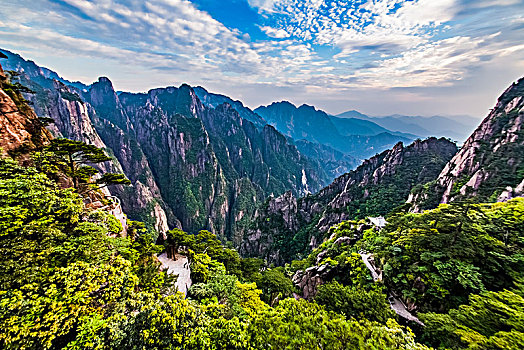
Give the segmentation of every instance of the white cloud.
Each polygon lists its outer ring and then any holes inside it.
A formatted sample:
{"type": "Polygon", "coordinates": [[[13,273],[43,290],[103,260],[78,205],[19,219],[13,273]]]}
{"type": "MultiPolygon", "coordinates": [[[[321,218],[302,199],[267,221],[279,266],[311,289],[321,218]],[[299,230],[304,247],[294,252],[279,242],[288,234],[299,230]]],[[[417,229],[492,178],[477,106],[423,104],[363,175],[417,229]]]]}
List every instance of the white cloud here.
{"type": "Polygon", "coordinates": [[[515,53],[524,51],[524,44],[509,45],[497,42],[497,34],[481,38],[461,37],[454,37],[421,45],[397,57],[378,62],[376,67],[362,70],[345,77],[353,79],[355,86],[366,86],[372,88],[410,87],[449,86],[455,81],[466,78],[468,73],[475,65],[488,64],[494,60],[515,53]]]}
{"type": "MultiPolygon", "coordinates": [[[[284,97],[287,91],[305,91],[315,98],[325,96],[326,102],[342,91],[361,89],[375,91],[396,88],[418,88],[432,86],[451,86],[471,76],[473,70],[495,64],[500,57],[514,57],[513,69],[524,61],[524,52],[518,30],[522,20],[522,11],[511,12],[504,8],[489,8],[489,14],[477,15],[495,3],[491,0],[472,3],[476,16],[468,19],[465,4],[458,0],[371,0],[367,1],[277,0],[248,0],[268,21],[259,28],[269,36],[267,40],[252,41],[248,34],[227,27],[186,0],[65,0],[67,7],[49,0],[6,0],[0,18],[0,45],[35,53],[36,57],[45,55],[74,58],[91,57],[120,65],[125,69],[138,71],[136,80],[114,82],[135,91],[144,89],[144,83],[155,86],[170,84],[175,79],[196,85],[243,90],[245,86],[256,87],[263,86],[265,91],[276,90],[273,99],[284,97]],[[315,52],[317,45],[323,46],[329,54],[315,52]],[[493,31],[502,31],[498,37],[492,36],[493,31]],[[457,17],[465,20],[457,24],[457,17]]],[[[77,67],[78,77],[85,76],[81,67],[77,67]]],[[[509,7],[515,0],[503,0],[509,7]]]]}
{"type": "Polygon", "coordinates": [[[283,0],[273,7],[286,14],[275,28],[285,30],[291,36],[323,45],[334,45],[340,48],[341,52],[336,58],[342,58],[362,49],[374,48],[394,54],[416,46],[427,40],[432,35],[434,30],[442,24],[450,21],[458,11],[458,0],[420,0],[409,2],[401,0],[370,0],[360,5],[356,2],[350,2],[337,0],[327,3],[321,0],[283,0]]]}
{"type": "Polygon", "coordinates": [[[277,7],[279,7],[286,0],[248,0],[248,3],[253,7],[259,9],[259,11],[264,12],[275,12],[277,7]]]}
{"type": "Polygon", "coordinates": [[[285,30],[281,29],[276,29],[272,27],[268,26],[263,26],[259,28],[267,35],[272,38],[276,38],[281,39],[287,38],[290,36],[285,30]]]}

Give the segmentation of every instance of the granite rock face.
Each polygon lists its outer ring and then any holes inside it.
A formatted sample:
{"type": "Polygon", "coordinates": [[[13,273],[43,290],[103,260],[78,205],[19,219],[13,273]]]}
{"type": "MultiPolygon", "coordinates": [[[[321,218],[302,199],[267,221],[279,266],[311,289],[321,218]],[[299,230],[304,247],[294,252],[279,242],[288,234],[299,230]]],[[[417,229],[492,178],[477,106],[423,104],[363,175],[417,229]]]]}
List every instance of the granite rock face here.
{"type": "Polygon", "coordinates": [[[51,119],[55,121],[47,127],[55,137],[63,137],[91,144],[104,149],[113,158],[112,162],[104,163],[97,165],[102,171],[124,173],[132,181],[132,186],[110,186],[108,195],[118,196],[121,200],[123,211],[133,219],[143,220],[162,234],[169,229],[168,208],[163,202],[157,185],[152,179],[151,172],[146,159],[126,132],[114,123],[126,120],[125,115],[110,115],[113,122],[100,117],[97,111],[97,106],[103,110],[107,105],[120,105],[117,97],[109,80],[101,78],[87,94],[86,89],[79,90],[67,85],[56,79],[51,80],[46,77],[45,71],[23,61],[18,61],[17,67],[22,74],[20,78],[22,84],[31,88],[36,93],[24,95],[31,102],[35,112],[39,117],[51,119]],[[104,98],[103,94],[112,91],[104,98]]]}
{"type": "Polygon", "coordinates": [[[296,285],[300,292],[300,296],[303,298],[312,301],[318,291],[318,287],[323,284],[328,280],[329,273],[331,269],[329,265],[322,265],[320,266],[314,266],[310,267],[305,270],[300,270],[296,272],[292,278],[293,283],[296,285]]]}
{"type": "Polygon", "coordinates": [[[23,152],[22,148],[29,149],[44,145],[50,140],[51,136],[35,114],[31,109],[23,100],[21,95],[12,89],[5,74],[0,64],[0,154],[5,157],[10,153],[19,151],[23,152]]]}
{"type": "Polygon", "coordinates": [[[414,212],[434,207],[440,203],[447,203],[474,197],[481,202],[490,202],[507,199],[522,195],[522,183],[524,179],[524,78],[513,84],[500,96],[496,105],[473,133],[466,141],[460,150],[450,161],[442,171],[434,183],[430,184],[425,188],[412,194],[408,202],[414,212]]]}

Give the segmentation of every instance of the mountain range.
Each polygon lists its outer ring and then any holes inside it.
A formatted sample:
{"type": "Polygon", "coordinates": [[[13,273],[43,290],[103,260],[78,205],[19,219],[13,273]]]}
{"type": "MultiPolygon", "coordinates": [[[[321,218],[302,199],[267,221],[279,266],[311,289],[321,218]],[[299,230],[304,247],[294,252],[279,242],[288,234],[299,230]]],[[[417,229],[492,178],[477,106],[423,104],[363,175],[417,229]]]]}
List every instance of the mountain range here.
{"type": "Polygon", "coordinates": [[[459,149],[446,138],[418,140],[406,147],[401,143],[386,151],[365,161],[356,169],[338,178],[331,184],[315,194],[297,198],[290,192],[269,199],[256,213],[254,223],[247,232],[240,251],[246,256],[262,256],[268,261],[277,264],[300,258],[329,238],[329,229],[338,223],[347,220],[357,220],[372,216],[392,215],[399,210],[416,212],[436,208],[439,204],[474,200],[482,203],[504,201],[524,195],[524,77],[508,88],[499,98],[495,107],[459,149]]]}
{"type": "Polygon", "coordinates": [[[287,101],[273,103],[268,106],[260,106],[254,111],[264,118],[267,122],[285,135],[297,140],[305,140],[325,145],[344,153],[360,159],[364,159],[392,146],[399,141],[412,141],[418,137],[414,135],[392,132],[372,122],[354,118],[346,119],[334,117],[312,106],[304,105],[298,107],[287,101]]]}
{"type": "Polygon", "coordinates": [[[295,146],[271,126],[253,123],[243,118],[227,102],[212,109],[202,104],[193,89],[187,85],[152,90],[143,94],[116,93],[109,78],[101,78],[92,85],[83,87],[56,79],[56,75],[7,51],[8,58],[5,68],[19,72],[18,81],[35,92],[26,96],[38,116],[55,120],[49,128],[55,136],[79,140],[104,148],[113,158],[112,168],[119,169],[132,181],[132,187],[111,187],[111,192],[122,199],[123,208],[131,218],[143,221],[161,233],[177,226],[193,233],[206,227],[223,239],[234,240],[234,232],[241,232],[254,209],[253,205],[272,193],[279,194],[291,189],[297,195],[316,191],[329,181],[329,177],[315,162],[300,154],[295,146]]]}
{"type": "MultiPolygon", "coordinates": [[[[48,129],[56,136],[82,141],[104,148],[113,158],[110,168],[123,172],[133,182],[130,188],[117,186],[109,190],[122,199],[124,209],[131,218],[143,221],[161,233],[175,226],[191,232],[206,228],[225,239],[238,241],[254,210],[253,202],[258,203],[270,194],[279,195],[288,190],[297,195],[316,192],[336,177],[354,168],[361,159],[350,154],[365,155],[357,150],[370,138],[359,135],[346,139],[343,152],[322,143],[293,138],[282,134],[259,115],[242,104],[225,96],[209,93],[204,88],[185,85],[151,90],[147,93],[117,93],[108,78],[103,77],[91,85],[67,81],[54,72],[8,51],[4,51],[8,58],[3,65],[7,71],[16,71],[16,80],[34,91],[24,95],[31,103],[38,117],[54,120],[48,129]]],[[[405,138],[384,133],[384,140],[368,146],[366,152],[373,153],[405,138]]]]}
{"type": "MultiPolygon", "coordinates": [[[[279,102],[253,110],[226,96],[211,93],[201,87],[182,86],[153,89],[145,93],[116,92],[110,80],[104,77],[90,85],[68,82],[53,72],[7,51],[8,59],[4,65],[8,71],[17,71],[12,77],[34,92],[23,94],[31,103],[38,118],[55,120],[48,128],[54,136],[83,141],[105,149],[114,161],[105,167],[124,173],[131,181],[131,187],[113,186],[109,191],[122,199],[123,208],[130,218],[142,221],[162,234],[174,226],[193,233],[205,228],[237,246],[244,255],[263,256],[269,261],[281,263],[310,250],[322,242],[330,226],[343,220],[387,214],[406,201],[412,210],[419,210],[474,193],[482,195],[485,201],[518,196],[521,190],[522,166],[520,154],[522,80],[506,91],[493,111],[458,152],[456,146],[445,138],[414,141],[415,135],[391,131],[357,112],[335,117],[308,105],[297,107],[288,102],[279,102]],[[361,157],[370,157],[353,171],[361,157]]],[[[384,120],[419,120],[414,117],[391,116],[384,120]]],[[[444,120],[436,117],[427,120],[444,120]]]]}

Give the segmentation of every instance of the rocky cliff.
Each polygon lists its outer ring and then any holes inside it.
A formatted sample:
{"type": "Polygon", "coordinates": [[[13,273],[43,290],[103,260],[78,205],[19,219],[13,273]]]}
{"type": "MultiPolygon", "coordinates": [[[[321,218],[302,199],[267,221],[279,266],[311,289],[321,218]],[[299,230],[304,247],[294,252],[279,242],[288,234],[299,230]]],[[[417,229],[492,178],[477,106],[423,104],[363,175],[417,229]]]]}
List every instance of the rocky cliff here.
{"type": "Polygon", "coordinates": [[[330,227],[344,220],[363,218],[369,216],[385,215],[407,199],[413,187],[436,178],[446,164],[457,151],[456,145],[445,139],[430,138],[424,141],[418,140],[406,147],[401,142],[391,149],[369,159],[356,169],[338,178],[330,185],[313,195],[309,195],[298,199],[290,192],[278,197],[269,199],[256,213],[256,220],[247,234],[241,247],[241,253],[250,256],[261,256],[274,263],[282,263],[301,256],[317,246],[326,238],[326,233],[330,227]]]}
{"type": "Polygon", "coordinates": [[[38,115],[55,119],[55,124],[50,129],[58,135],[79,140],[105,147],[114,158],[113,166],[121,169],[133,183],[130,189],[112,188],[111,192],[122,199],[122,205],[131,218],[144,221],[161,232],[170,227],[178,227],[191,232],[207,228],[221,237],[239,242],[257,204],[271,194],[279,195],[288,190],[297,196],[316,191],[328,181],[326,174],[313,162],[299,152],[296,147],[271,126],[262,126],[262,119],[251,112],[250,118],[255,118],[256,124],[242,117],[250,112],[241,109],[237,102],[234,107],[228,102],[217,104],[217,98],[207,97],[207,105],[201,102],[194,90],[188,86],[154,89],[142,94],[116,93],[109,79],[103,77],[90,86],[65,81],[57,75],[8,52],[11,68],[21,73],[20,78],[37,92],[32,98],[38,115]]]}
{"type": "Polygon", "coordinates": [[[524,78],[513,84],[500,96],[496,105],[464,144],[460,150],[445,167],[436,180],[424,186],[414,190],[408,201],[413,212],[435,207],[440,203],[448,203],[452,201],[474,198],[479,202],[490,202],[506,200],[524,194],[524,78]]]}
{"type": "MultiPolygon", "coordinates": [[[[355,168],[358,162],[356,158],[338,151],[331,147],[320,143],[306,140],[308,133],[292,132],[289,129],[289,125],[280,129],[282,125],[272,120],[272,125],[281,132],[285,133],[290,143],[294,143],[301,154],[306,156],[315,163],[316,168],[323,171],[319,176],[328,180],[327,183],[331,182],[335,178],[355,168]]],[[[260,115],[243,105],[241,101],[235,101],[227,96],[210,93],[202,87],[196,87],[194,90],[198,97],[204,105],[215,109],[223,104],[227,104],[237,111],[241,118],[252,122],[258,128],[263,128],[267,123],[260,115]]],[[[343,124],[345,130],[351,131],[351,124],[348,128],[343,124]]],[[[313,128],[318,127],[318,124],[313,123],[313,128]]],[[[331,135],[337,134],[336,130],[331,135]]],[[[358,121],[365,124],[365,121],[358,121]]],[[[376,126],[384,131],[385,129],[376,126]]],[[[314,111],[320,113],[324,113],[319,111],[314,111]]],[[[303,126],[297,126],[298,129],[303,126]]],[[[310,128],[309,124],[306,129],[310,128]]]]}
{"type": "MultiPolygon", "coordinates": [[[[55,137],[63,137],[88,143],[104,149],[113,158],[113,162],[97,165],[104,171],[123,173],[132,181],[132,186],[111,186],[108,191],[121,199],[123,210],[133,219],[144,221],[151,227],[162,233],[169,229],[169,225],[177,227],[177,223],[162,199],[156,183],[152,180],[151,171],[147,162],[136,143],[125,131],[115,124],[126,118],[117,119],[114,112],[105,119],[100,117],[94,105],[88,102],[92,101],[104,112],[104,103],[118,105],[118,99],[109,80],[103,78],[91,87],[86,86],[81,89],[69,85],[55,73],[46,69],[39,67],[32,62],[23,60],[20,56],[7,52],[9,59],[5,65],[21,74],[16,78],[21,84],[30,88],[34,93],[24,95],[31,103],[34,110],[38,117],[54,121],[47,127],[55,137]]],[[[121,125],[126,130],[126,124],[121,125]]]]}
{"type": "Polygon", "coordinates": [[[51,136],[42,123],[32,110],[23,97],[21,92],[28,91],[20,85],[12,82],[3,70],[0,64],[0,155],[5,156],[9,155],[22,154],[33,148],[41,146],[47,143],[51,136]]]}

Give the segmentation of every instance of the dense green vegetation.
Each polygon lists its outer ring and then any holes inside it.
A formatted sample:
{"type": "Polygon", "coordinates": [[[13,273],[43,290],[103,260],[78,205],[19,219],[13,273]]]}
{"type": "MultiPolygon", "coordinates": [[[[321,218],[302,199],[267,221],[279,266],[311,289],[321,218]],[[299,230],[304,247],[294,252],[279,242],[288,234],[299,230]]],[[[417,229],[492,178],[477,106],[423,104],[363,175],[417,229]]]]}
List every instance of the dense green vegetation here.
{"type": "MultiPolygon", "coordinates": [[[[45,167],[24,167],[4,158],[0,163],[0,250],[3,258],[0,265],[0,347],[8,349],[258,349],[424,349],[428,347],[459,349],[516,349],[524,345],[523,263],[524,199],[494,204],[454,203],[420,214],[400,214],[390,217],[388,226],[379,231],[363,220],[343,222],[330,230],[331,237],[305,259],[284,267],[269,268],[259,259],[242,259],[235,250],[223,246],[217,236],[207,231],[192,235],[179,230],[169,231],[164,246],[154,245],[151,233],[141,223],[131,222],[124,237],[120,222],[107,212],[85,208],[82,197],[93,193],[75,187],[69,173],[62,171],[58,179],[45,167]],[[176,291],[173,277],[162,271],[155,256],[164,250],[169,254],[184,253],[189,257],[193,283],[186,299],[176,291]],[[295,270],[314,266],[327,266],[324,283],[312,301],[289,299],[297,291],[289,278],[295,270]],[[414,308],[427,327],[415,328],[417,335],[396,323],[401,321],[389,308],[387,296],[392,290],[414,308]],[[358,252],[363,249],[374,252],[376,265],[383,270],[383,282],[374,283],[358,252]]],[[[52,147],[33,155],[36,164],[51,164],[55,156],[52,147]]],[[[88,175],[85,182],[92,183],[88,175]]]]}
{"type": "Polygon", "coordinates": [[[442,205],[438,208],[421,214],[406,214],[391,218],[388,227],[378,234],[371,232],[365,238],[363,245],[368,250],[376,253],[376,257],[384,271],[385,283],[398,291],[422,310],[445,311],[467,302],[468,295],[489,290],[500,290],[513,287],[515,282],[524,275],[523,255],[524,251],[524,200],[518,199],[507,203],[485,204],[458,203],[451,205],[442,205]]]}
{"type": "Polygon", "coordinates": [[[14,161],[3,159],[0,163],[0,249],[3,257],[0,268],[0,347],[8,349],[220,349],[265,349],[269,348],[308,349],[406,348],[423,349],[422,345],[416,344],[412,333],[402,328],[393,320],[380,319],[384,324],[339,315],[315,303],[285,299],[294,289],[284,269],[264,269],[257,259],[241,259],[236,252],[221,245],[215,235],[203,230],[196,237],[177,230],[169,232],[167,244],[168,249],[183,247],[188,250],[195,285],[189,290],[189,300],[174,290],[173,279],[159,268],[159,262],[154,256],[166,248],[152,244],[152,235],[139,223],[131,223],[124,238],[121,224],[107,212],[90,210],[85,207],[77,189],[61,187],[44,173],[33,167],[21,167],[14,161]]]}
{"type": "Polygon", "coordinates": [[[112,160],[100,149],[93,145],[89,145],[80,141],[75,141],[67,139],[53,139],[49,145],[36,152],[33,158],[36,168],[46,174],[57,182],[62,181],[71,181],[72,186],[79,194],[84,195],[94,190],[111,185],[129,185],[130,181],[122,174],[110,173],[106,173],[100,174],[99,170],[92,166],[112,160]],[[100,175],[96,180],[92,179],[98,174],[100,175]]]}
{"type": "Polygon", "coordinates": [[[520,294],[507,290],[497,292],[486,292],[480,295],[471,295],[469,303],[461,306],[457,309],[450,310],[448,314],[442,314],[428,313],[421,316],[426,325],[424,337],[435,346],[457,349],[520,349],[524,348],[524,300],[521,289],[520,294]]]}

